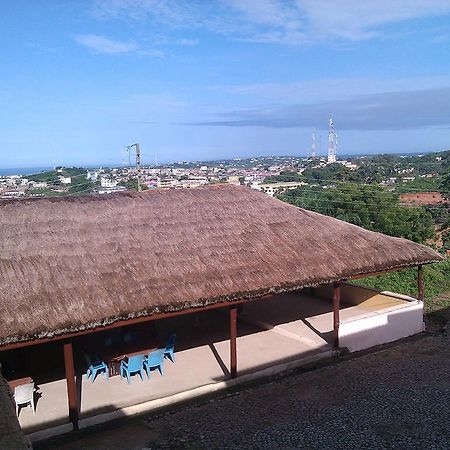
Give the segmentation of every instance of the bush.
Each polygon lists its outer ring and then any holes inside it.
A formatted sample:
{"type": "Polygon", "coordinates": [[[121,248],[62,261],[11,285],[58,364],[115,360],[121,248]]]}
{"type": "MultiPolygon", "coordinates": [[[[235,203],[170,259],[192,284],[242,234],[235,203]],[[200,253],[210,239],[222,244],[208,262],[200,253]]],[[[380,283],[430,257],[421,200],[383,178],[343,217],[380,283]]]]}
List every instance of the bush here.
{"type": "Polygon", "coordinates": [[[446,231],[442,233],[443,249],[446,250],[450,250],[450,231],[446,231]]]}

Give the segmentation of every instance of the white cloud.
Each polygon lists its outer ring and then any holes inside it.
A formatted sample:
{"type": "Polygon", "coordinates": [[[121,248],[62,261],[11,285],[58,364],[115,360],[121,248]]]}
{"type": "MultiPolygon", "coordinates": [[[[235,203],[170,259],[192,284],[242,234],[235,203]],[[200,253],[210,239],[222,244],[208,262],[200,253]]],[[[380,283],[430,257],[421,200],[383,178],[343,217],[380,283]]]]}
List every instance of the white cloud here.
{"type": "Polygon", "coordinates": [[[177,44],[183,46],[194,46],[198,45],[199,41],[198,39],[180,39],[176,41],[177,44]]]}
{"type": "Polygon", "coordinates": [[[450,0],[378,0],[374,1],[352,0],[341,0],[337,1],[323,0],[299,0],[293,1],[271,0],[223,0],[231,7],[243,15],[245,20],[259,26],[245,37],[249,40],[270,43],[281,43],[294,45],[332,39],[353,41],[370,39],[382,35],[385,26],[413,19],[450,13],[450,0]]]}
{"type": "Polygon", "coordinates": [[[153,17],[166,23],[170,23],[177,27],[185,23],[191,25],[195,20],[195,12],[197,9],[194,4],[187,0],[96,0],[92,9],[93,15],[99,18],[130,18],[136,20],[141,20],[153,17]]]}
{"type": "Polygon", "coordinates": [[[111,39],[104,36],[89,34],[85,35],[79,35],[75,37],[76,42],[98,53],[115,54],[133,53],[137,48],[136,44],[123,42],[111,39]]]}
{"type": "Polygon", "coordinates": [[[325,36],[333,36],[348,39],[366,39],[374,37],[380,34],[380,28],[384,26],[413,19],[450,13],[450,2],[446,0],[378,0],[374,1],[344,0],[331,2],[327,0],[298,0],[297,4],[300,10],[305,14],[311,30],[325,36]]]}
{"type": "Polygon", "coordinates": [[[284,2],[277,0],[260,0],[256,1],[252,0],[224,0],[224,3],[228,5],[232,8],[246,16],[247,20],[258,24],[282,27],[288,29],[296,29],[300,26],[301,22],[298,12],[298,8],[291,4],[293,2],[284,2]]]}
{"type": "Polygon", "coordinates": [[[133,42],[125,42],[112,39],[104,36],[91,34],[86,34],[84,35],[79,35],[75,37],[75,41],[79,44],[88,48],[97,53],[110,54],[136,54],[146,56],[160,57],[163,56],[163,51],[152,49],[143,49],[133,42]]]}
{"type": "Polygon", "coordinates": [[[135,53],[139,55],[146,56],[156,57],[159,58],[164,56],[164,52],[162,50],[156,49],[137,49],[135,53]]]}
{"type": "Polygon", "coordinates": [[[450,13],[450,0],[256,0],[212,0],[207,2],[190,0],[96,0],[94,10],[96,17],[109,18],[129,18],[137,20],[149,19],[163,23],[170,28],[195,28],[228,35],[235,39],[241,39],[258,42],[296,45],[326,40],[351,41],[371,39],[387,33],[384,27],[409,20],[450,13]]]}

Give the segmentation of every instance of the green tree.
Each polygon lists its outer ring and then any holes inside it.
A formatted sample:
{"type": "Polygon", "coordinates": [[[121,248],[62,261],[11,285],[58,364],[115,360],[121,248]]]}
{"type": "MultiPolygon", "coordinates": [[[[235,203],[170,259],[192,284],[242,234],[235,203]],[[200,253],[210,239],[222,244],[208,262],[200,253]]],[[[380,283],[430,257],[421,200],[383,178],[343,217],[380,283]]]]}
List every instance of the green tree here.
{"type": "Polygon", "coordinates": [[[445,174],[442,180],[441,185],[441,192],[446,199],[450,200],[450,172],[446,174],[445,174]]]}
{"type": "Polygon", "coordinates": [[[331,181],[338,181],[357,182],[362,181],[357,171],[353,171],[338,163],[330,164],[320,168],[310,168],[306,169],[303,173],[304,177],[309,181],[315,180],[319,182],[327,183],[331,181]]]}
{"type": "Polygon", "coordinates": [[[289,182],[293,182],[300,181],[304,180],[304,177],[296,172],[288,171],[282,171],[279,175],[275,175],[269,176],[264,179],[264,183],[268,183],[289,182]]]}
{"type": "Polygon", "coordinates": [[[94,185],[89,180],[83,179],[85,180],[80,180],[73,182],[68,191],[69,194],[84,193],[88,193],[93,191],[94,189],[94,185]]]}
{"type": "MultiPolygon", "coordinates": [[[[119,183],[119,185],[124,186],[128,189],[135,190],[137,191],[138,189],[137,178],[135,177],[133,178],[131,178],[126,181],[123,181],[119,183]]],[[[141,182],[141,188],[142,190],[146,190],[149,188],[141,182]]]]}
{"type": "Polygon", "coordinates": [[[317,186],[310,186],[287,191],[279,196],[280,199],[292,204],[346,221],[373,231],[378,231],[393,236],[403,237],[418,242],[424,242],[435,235],[433,218],[429,212],[422,208],[416,208],[404,207],[399,204],[397,195],[393,193],[384,191],[381,187],[370,185],[362,185],[351,183],[338,183],[334,188],[317,186]]]}
{"type": "Polygon", "coordinates": [[[446,231],[442,233],[442,237],[443,247],[444,250],[450,250],[450,231],[446,231]]]}

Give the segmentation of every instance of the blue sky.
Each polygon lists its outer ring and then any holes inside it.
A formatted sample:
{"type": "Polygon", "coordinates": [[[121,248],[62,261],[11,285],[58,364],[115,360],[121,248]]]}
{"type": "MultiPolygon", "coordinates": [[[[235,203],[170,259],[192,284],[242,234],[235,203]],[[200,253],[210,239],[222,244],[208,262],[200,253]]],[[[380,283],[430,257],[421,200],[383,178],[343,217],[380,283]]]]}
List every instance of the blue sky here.
{"type": "Polygon", "coordinates": [[[376,152],[420,152],[450,148],[450,0],[339,0],[209,0],[147,0],[41,1],[17,0],[0,4],[0,167],[27,167],[57,164],[118,164],[122,162],[121,149],[136,141],[141,143],[144,162],[165,161],[226,158],[276,154],[306,155],[311,145],[311,132],[315,127],[325,153],[328,116],[332,112],[339,137],[338,154],[376,152]]]}

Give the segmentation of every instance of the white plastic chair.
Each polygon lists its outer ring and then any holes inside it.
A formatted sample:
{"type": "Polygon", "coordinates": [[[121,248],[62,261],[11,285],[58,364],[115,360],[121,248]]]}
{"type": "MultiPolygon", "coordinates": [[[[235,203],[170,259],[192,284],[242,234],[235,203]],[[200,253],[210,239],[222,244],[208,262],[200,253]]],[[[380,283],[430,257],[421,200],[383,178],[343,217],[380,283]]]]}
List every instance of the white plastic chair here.
{"type": "Polygon", "coordinates": [[[34,382],[21,385],[15,387],[14,395],[16,406],[16,412],[18,417],[19,414],[20,405],[26,405],[31,404],[32,410],[35,415],[35,406],[34,393],[35,391],[34,382]]]}

